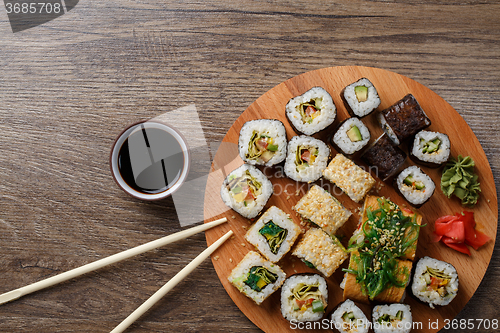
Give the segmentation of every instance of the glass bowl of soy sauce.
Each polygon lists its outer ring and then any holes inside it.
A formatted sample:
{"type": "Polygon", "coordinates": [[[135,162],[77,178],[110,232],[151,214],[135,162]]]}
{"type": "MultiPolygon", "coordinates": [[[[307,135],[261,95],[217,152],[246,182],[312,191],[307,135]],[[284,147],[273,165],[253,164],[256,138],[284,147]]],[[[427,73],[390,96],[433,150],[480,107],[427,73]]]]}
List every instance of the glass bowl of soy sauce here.
{"type": "Polygon", "coordinates": [[[190,161],[187,143],[180,132],[170,125],[155,121],[144,121],[132,125],[126,128],[116,139],[111,150],[110,159],[111,172],[118,186],[127,193],[138,199],[149,200],[158,200],[169,196],[179,188],[186,179],[189,172],[190,161]]]}

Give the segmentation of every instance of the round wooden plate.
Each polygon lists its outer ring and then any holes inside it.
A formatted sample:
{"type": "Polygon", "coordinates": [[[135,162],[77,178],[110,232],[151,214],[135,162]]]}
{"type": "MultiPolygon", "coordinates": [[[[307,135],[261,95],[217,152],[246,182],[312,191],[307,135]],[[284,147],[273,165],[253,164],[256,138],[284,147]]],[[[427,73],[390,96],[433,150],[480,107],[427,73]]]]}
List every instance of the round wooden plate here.
{"type": "MultiPolygon", "coordinates": [[[[230,229],[234,231],[235,237],[224,244],[212,257],[212,262],[224,287],[235,303],[250,320],[265,332],[293,332],[295,327],[283,318],[280,311],[280,291],[275,292],[259,306],[242,294],[228,282],[229,273],[253,247],[243,239],[247,228],[252,222],[226,207],[220,198],[220,188],[223,180],[227,174],[243,163],[238,155],[237,144],[240,129],[245,122],[256,119],[280,119],[286,127],[288,139],[296,135],[286,119],[284,109],[289,99],[299,95],[315,86],[321,86],[330,93],[337,108],[337,117],[334,124],[327,130],[315,136],[327,142],[332,129],[349,116],[340,96],[343,88],[363,77],[368,78],[377,89],[381,99],[379,110],[389,107],[408,93],[413,94],[432,121],[429,130],[443,132],[449,136],[451,141],[451,157],[470,155],[475,162],[482,191],[478,204],[472,209],[479,229],[494,239],[476,251],[472,249],[470,257],[430,240],[434,222],[438,217],[465,210],[457,198],[447,198],[440,190],[441,169],[422,168],[436,183],[436,190],[432,198],[419,209],[427,226],[421,229],[417,251],[417,258],[428,256],[451,263],[457,269],[460,281],[458,296],[448,306],[432,308],[416,300],[409,291],[404,302],[411,306],[414,325],[423,325],[416,330],[420,332],[436,332],[457,315],[476,291],[484,275],[492,255],[497,227],[498,207],[493,175],[482,147],[471,129],[459,114],[445,101],[430,89],[402,75],[376,68],[351,66],[326,68],[305,73],[285,81],[267,92],[250,105],[229,129],[214,159],[212,170],[207,182],[204,207],[205,221],[227,216],[229,222],[217,228],[206,231],[207,244],[210,245],[230,229]]],[[[270,168],[261,168],[273,183],[274,192],[265,209],[273,204],[288,213],[298,225],[301,219],[291,209],[312,184],[294,182],[283,175],[281,166],[270,168]]],[[[359,218],[360,204],[356,204],[337,188],[334,194],[353,214],[337,235],[344,235],[344,242],[351,236],[359,218]]],[[[329,279],[329,312],[344,300],[339,285],[343,276],[341,268],[347,266],[347,260],[329,279]]],[[[315,272],[289,253],[279,263],[288,276],[296,273],[315,272]]],[[[379,178],[371,193],[390,198],[399,205],[409,204],[396,193],[390,183],[385,184],[379,178]]],[[[382,132],[373,113],[362,120],[370,129],[373,142],[382,132]]],[[[366,315],[371,319],[371,306],[360,305],[366,315]]],[[[414,165],[412,161],[406,159],[405,166],[414,165]]],[[[303,331],[315,332],[324,330],[307,329],[303,331]]],[[[361,161],[355,159],[356,164],[363,165],[361,161]]],[[[332,156],[337,152],[332,148],[332,156]]]]}

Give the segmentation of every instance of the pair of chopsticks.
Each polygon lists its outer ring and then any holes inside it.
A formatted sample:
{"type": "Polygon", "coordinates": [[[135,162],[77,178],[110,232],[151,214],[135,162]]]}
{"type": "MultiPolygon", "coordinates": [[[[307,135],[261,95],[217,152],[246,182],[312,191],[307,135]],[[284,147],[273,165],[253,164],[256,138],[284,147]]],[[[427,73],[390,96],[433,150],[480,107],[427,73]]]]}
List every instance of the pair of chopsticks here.
{"type": "MultiPolygon", "coordinates": [[[[226,217],[218,220],[211,222],[176,233],[113,255],[46,279],[29,285],[0,295],[0,304],[6,303],[17,299],[23,296],[57,284],[115,263],[188,237],[226,222],[226,217]]],[[[202,252],[146,301],[115,328],[110,333],[117,333],[122,332],[147,311],[207,258],[234,233],[231,230],[202,252]]]]}

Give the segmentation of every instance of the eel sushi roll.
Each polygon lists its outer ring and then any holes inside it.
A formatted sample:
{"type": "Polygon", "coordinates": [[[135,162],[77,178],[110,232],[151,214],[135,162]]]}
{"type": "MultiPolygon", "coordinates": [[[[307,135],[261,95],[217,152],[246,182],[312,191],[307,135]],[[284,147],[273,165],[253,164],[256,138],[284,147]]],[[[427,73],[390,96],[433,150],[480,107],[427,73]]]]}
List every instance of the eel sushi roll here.
{"type": "Polygon", "coordinates": [[[244,164],[231,172],[224,181],[221,187],[220,195],[224,203],[241,215],[247,218],[254,218],[260,213],[273,193],[273,185],[269,180],[260,170],[253,166],[244,164]]]}
{"type": "Polygon", "coordinates": [[[363,78],[345,87],[341,95],[345,103],[350,114],[355,116],[362,117],[366,116],[376,109],[380,104],[381,102],[376,89],[372,83],[367,79],[367,78],[363,78]]]}
{"type": "Polygon", "coordinates": [[[260,217],[256,223],[251,226],[245,235],[245,239],[254,246],[270,261],[274,263],[278,262],[290,249],[299,235],[301,234],[301,230],[285,212],[275,206],[272,206],[260,217]]]}
{"type": "Polygon", "coordinates": [[[413,324],[410,306],[405,304],[392,304],[388,305],[378,305],[374,307],[372,315],[373,323],[373,328],[375,333],[408,333],[411,331],[413,324]]]}
{"type": "Polygon", "coordinates": [[[363,153],[362,158],[366,164],[370,165],[370,170],[373,167],[377,176],[384,181],[386,181],[398,172],[406,159],[406,153],[399,148],[394,146],[391,140],[385,132],[363,153]]]}
{"type": "Polygon", "coordinates": [[[450,155],[450,142],[449,137],[445,134],[437,132],[425,131],[421,131],[417,133],[409,150],[410,152],[410,158],[417,162],[426,166],[436,168],[447,162],[450,155]]]}
{"type": "Polygon", "coordinates": [[[259,306],[261,303],[281,286],[286,278],[286,275],[279,266],[272,263],[264,259],[256,252],[250,251],[232,271],[228,279],[238,290],[251,299],[259,306]]]}
{"type": "Polygon", "coordinates": [[[336,329],[343,333],[367,333],[369,330],[369,322],[366,316],[360,308],[351,300],[347,299],[332,313],[331,318],[331,322],[334,323],[336,329]]]}
{"type": "Polygon", "coordinates": [[[283,317],[289,321],[293,320],[298,322],[311,321],[319,321],[323,316],[328,304],[328,288],[326,280],[321,276],[317,274],[296,274],[286,279],[281,290],[281,310],[283,317]]]}
{"type": "Polygon", "coordinates": [[[333,123],[336,117],[336,107],[330,94],[324,89],[320,87],[314,87],[301,95],[290,99],[285,108],[287,117],[291,125],[296,132],[308,135],[312,135],[324,129],[333,123]]]}
{"type": "Polygon", "coordinates": [[[458,292],[459,282],[458,275],[455,268],[449,263],[432,258],[426,256],[418,261],[414,274],[412,286],[412,292],[417,298],[426,303],[432,308],[434,309],[434,305],[444,306],[449,304],[456,296],[458,292]]]}
{"type": "Polygon", "coordinates": [[[395,186],[400,194],[410,203],[414,206],[418,208],[428,201],[433,194],[435,189],[435,185],[431,178],[426,174],[417,166],[410,166],[402,171],[395,180],[395,186]]]}
{"type": "Polygon", "coordinates": [[[343,121],[333,136],[331,140],[333,146],[337,148],[344,154],[350,156],[362,150],[368,143],[371,137],[370,132],[366,125],[357,117],[347,118],[344,122],[343,121]]]}
{"type": "Polygon", "coordinates": [[[287,176],[293,180],[303,182],[313,182],[319,179],[322,175],[322,171],[326,168],[330,154],[330,148],[322,141],[309,136],[295,136],[289,141],[287,150],[288,152],[284,167],[284,171],[287,176]]]}
{"type": "Polygon", "coordinates": [[[431,125],[431,122],[413,95],[409,94],[390,107],[380,112],[377,116],[380,123],[385,132],[386,132],[395,145],[398,145],[407,139],[413,136],[420,131],[431,125]]]}
{"type": "Polygon", "coordinates": [[[243,161],[252,165],[258,165],[271,166],[282,162],[286,156],[286,147],[287,143],[286,136],[286,130],[282,122],[278,120],[268,119],[261,119],[246,122],[241,128],[239,136],[239,154],[243,161]]]}

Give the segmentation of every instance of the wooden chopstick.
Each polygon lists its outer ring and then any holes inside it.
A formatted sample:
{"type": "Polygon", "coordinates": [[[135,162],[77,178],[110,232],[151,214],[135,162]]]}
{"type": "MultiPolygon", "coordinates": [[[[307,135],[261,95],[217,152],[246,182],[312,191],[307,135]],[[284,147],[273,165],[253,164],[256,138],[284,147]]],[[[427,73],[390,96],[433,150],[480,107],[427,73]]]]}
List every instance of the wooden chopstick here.
{"type": "Polygon", "coordinates": [[[119,325],[113,329],[110,333],[121,333],[147,311],[181,281],[187,276],[208,257],[223,243],[234,233],[231,230],[201,253],[170,280],[124,320],[119,325]]]}
{"type": "Polygon", "coordinates": [[[226,217],[218,220],[207,223],[169,235],[154,241],[149,242],[139,246],[130,249],[85,265],[46,279],[11,291],[0,295],[0,304],[6,303],[17,299],[23,296],[68,280],[98,269],[108,265],[116,263],[134,256],[157,248],[179,240],[183,239],[221,224],[227,221],[226,217]]]}

